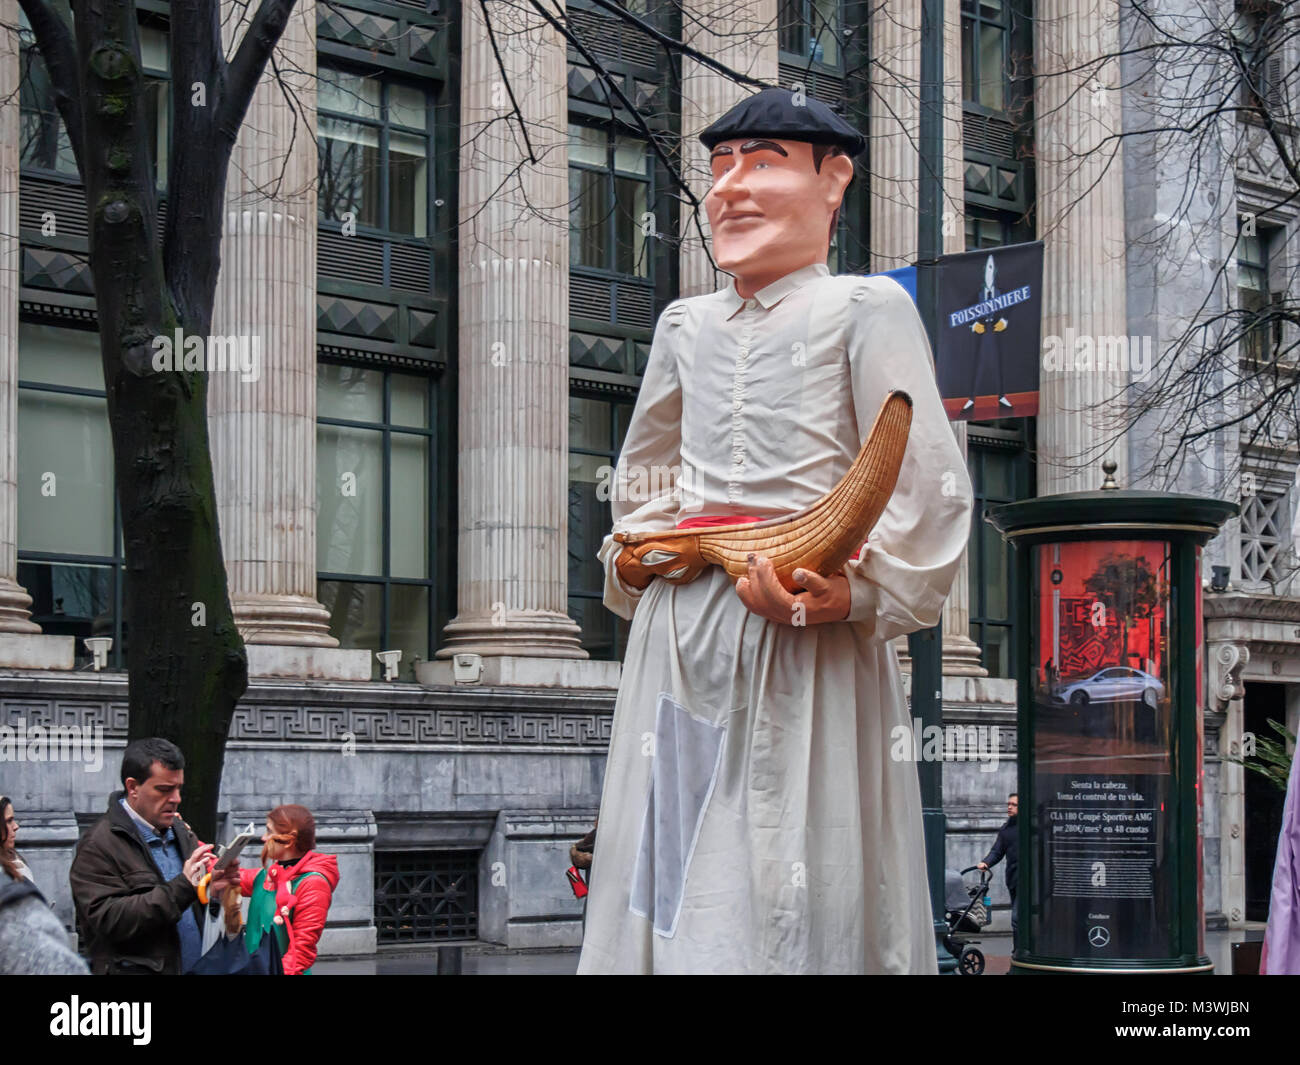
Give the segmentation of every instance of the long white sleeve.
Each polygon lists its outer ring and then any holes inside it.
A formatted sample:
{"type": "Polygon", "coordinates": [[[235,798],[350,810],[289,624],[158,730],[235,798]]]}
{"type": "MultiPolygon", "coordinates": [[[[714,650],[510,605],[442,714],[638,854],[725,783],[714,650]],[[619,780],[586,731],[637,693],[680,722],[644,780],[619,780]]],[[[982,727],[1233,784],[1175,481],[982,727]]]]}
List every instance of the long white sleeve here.
{"type": "Polygon", "coordinates": [[[611,505],[613,524],[611,534],[606,536],[597,557],[605,566],[604,605],[617,615],[629,620],[644,592],[625,586],[616,574],[615,562],[623,546],[613,541],[613,533],[671,528],[676,525],[680,502],[677,486],[680,464],[682,398],[673,340],[685,312],[680,303],[667,306],[657,324],[645,373],[613,479],[611,505]]]}
{"type": "Polygon", "coordinates": [[[973,495],[968,470],[939,397],[928,339],[918,313],[906,291],[890,278],[867,278],[853,290],[848,333],[848,349],[853,396],[860,438],[864,440],[879,409],[890,389],[904,389],[914,400],[911,430],[895,492],[869,538],[864,552],[845,566],[852,596],[848,620],[869,625],[875,637],[886,640],[937,624],[969,538],[973,495]]]}

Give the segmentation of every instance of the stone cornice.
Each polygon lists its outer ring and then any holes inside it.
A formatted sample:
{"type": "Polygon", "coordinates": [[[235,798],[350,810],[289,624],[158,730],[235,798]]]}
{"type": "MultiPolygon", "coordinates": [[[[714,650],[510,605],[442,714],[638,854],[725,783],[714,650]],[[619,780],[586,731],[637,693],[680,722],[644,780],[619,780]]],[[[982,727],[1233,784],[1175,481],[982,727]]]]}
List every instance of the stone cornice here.
{"type": "MultiPolygon", "coordinates": [[[[230,732],[230,744],[270,742],[340,744],[444,748],[485,747],[568,747],[601,752],[608,744],[616,692],[568,689],[455,688],[433,689],[404,684],[261,681],[252,684],[236,709],[230,732]]],[[[127,687],[125,674],[70,674],[0,671],[0,724],[100,727],[107,741],[125,740],[127,721],[127,687]]]]}
{"type": "Polygon", "coordinates": [[[1241,593],[1208,594],[1203,595],[1203,612],[1206,619],[1235,619],[1258,621],[1300,622],[1300,598],[1253,595],[1241,593]]]}

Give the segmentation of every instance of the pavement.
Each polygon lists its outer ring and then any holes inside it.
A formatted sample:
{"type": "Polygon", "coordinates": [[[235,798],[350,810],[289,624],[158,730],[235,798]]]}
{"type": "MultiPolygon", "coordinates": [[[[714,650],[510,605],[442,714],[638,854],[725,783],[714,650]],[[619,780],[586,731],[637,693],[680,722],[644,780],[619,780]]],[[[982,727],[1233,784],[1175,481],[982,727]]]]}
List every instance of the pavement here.
{"type": "MultiPolygon", "coordinates": [[[[576,973],[579,952],[577,948],[553,950],[511,950],[483,944],[464,944],[461,949],[462,975],[572,975],[576,973]]],[[[422,948],[390,948],[374,955],[320,959],[313,968],[313,974],[332,975],[432,975],[437,973],[438,949],[422,948]]],[[[1264,926],[1255,922],[1242,929],[1207,932],[1206,951],[1214,965],[1215,975],[1230,975],[1232,971],[1231,954],[1233,942],[1262,939],[1264,926]]],[[[1005,975],[1010,969],[1011,938],[1009,932],[980,934],[980,947],[986,955],[985,975],[1005,975]]]]}

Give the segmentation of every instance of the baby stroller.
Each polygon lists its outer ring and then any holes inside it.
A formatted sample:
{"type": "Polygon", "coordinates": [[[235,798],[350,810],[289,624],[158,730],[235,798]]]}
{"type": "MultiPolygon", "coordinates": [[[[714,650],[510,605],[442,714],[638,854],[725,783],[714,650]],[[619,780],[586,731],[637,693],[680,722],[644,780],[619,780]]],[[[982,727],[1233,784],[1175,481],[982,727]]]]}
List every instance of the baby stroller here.
{"type": "Polygon", "coordinates": [[[949,934],[944,937],[944,944],[951,954],[958,959],[958,975],[982,975],[985,969],[985,956],[974,944],[979,941],[967,937],[989,923],[988,891],[992,877],[992,871],[972,866],[959,872],[949,869],[945,871],[945,917],[948,923],[949,934]],[[978,883],[968,886],[963,879],[965,875],[973,872],[979,873],[978,883]]]}

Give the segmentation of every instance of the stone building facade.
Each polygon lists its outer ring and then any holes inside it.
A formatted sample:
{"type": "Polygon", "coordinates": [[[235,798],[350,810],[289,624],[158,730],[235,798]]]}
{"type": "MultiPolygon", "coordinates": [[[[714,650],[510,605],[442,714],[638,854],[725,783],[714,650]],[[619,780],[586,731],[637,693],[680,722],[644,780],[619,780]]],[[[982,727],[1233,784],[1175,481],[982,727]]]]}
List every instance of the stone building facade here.
{"type": "MultiPolygon", "coordinates": [[[[844,209],[831,268],[867,272],[915,261],[920,23],[904,7],[845,0],[689,0],[682,12],[629,2],[638,27],[591,0],[569,0],[563,32],[526,5],[489,4],[452,6],[413,0],[300,1],[281,47],[298,114],[270,82],[260,88],[240,137],[229,186],[215,332],[261,340],[258,379],[228,374],[213,382],[209,417],[231,596],[249,648],[251,683],[233,724],[220,803],[230,832],[288,800],[316,811],[322,848],[339,854],[342,879],[323,949],[343,953],[462,937],[527,948],[579,944],[582,913],[565,880],[569,845],[596,817],[625,626],[602,609],[595,553],[609,521],[600,485],[625,430],[658,311],[672,299],[718,285],[688,204],[707,190],[707,166],[693,135],[744,92],[703,61],[709,56],[754,79],[796,86],[843,108],[869,132],[870,151],[844,209]],[[654,34],[687,42],[691,52],[669,59],[654,34]],[[684,190],[666,165],[681,144],[684,190]],[[401,650],[392,681],[375,656],[401,650]]],[[[0,66],[0,252],[12,268],[0,274],[0,713],[7,725],[103,728],[103,765],[24,761],[0,764],[0,789],[16,800],[25,856],[70,923],[66,870],[79,834],[104,808],[126,731],[120,557],[79,185],[28,42],[12,35],[0,66]],[[106,668],[94,671],[85,639],[111,638],[106,668]]],[[[945,250],[1045,239],[1044,334],[1172,336],[1179,307],[1206,279],[1164,279],[1133,248],[1187,163],[1127,142],[1109,158],[1111,136],[1136,120],[1138,93],[1117,63],[1103,63],[1082,88],[1071,73],[1117,51],[1126,28],[1115,0],[946,0],[945,250]]],[[[1152,436],[1135,432],[1082,468],[1071,465],[1098,437],[1088,406],[1126,387],[1122,373],[1045,373],[1037,419],[955,425],[978,496],[970,553],[943,613],[943,721],[994,736],[996,757],[945,764],[948,865],[961,868],[984,856],[1016,783],[1016,663],[1008,549],[977,518],[985,504],[1099,486],[1101,457],[1114,459],[1124,486],[1139,487],[1152,436]]],[[[1266,715],[1300,718],[1300,589],[1272,580],[1287,560],[1263,529],[1289,528],[1296,506],[1294,441],[1247,454],[1258,490],[1245,515],[1207,549],[1206,564],[1228,567],[1206,599],[1206,911],[1212,924],[1248,920],[1249,845],[1267,837],[1268,803],[1221,757],[1266,715]]],[[[1262,212],[1287,185],[1262,146],[1207,176],[1262,212]]],[[[140,0],[144,64],[157,88],[159,160],[165,157],[167,3],[140,0]]],[[[1267,217],[1272,262],[1294,246],[1290,213],[1267,217]]],[[[1218,470],[1243,457],[1226,441],[1218,470]]],[[[1209,479],[1164,486],[1211,491],[1209,479]]],[[[1275,265],[1263,287],[1291,276],[1275,265]]]]}

